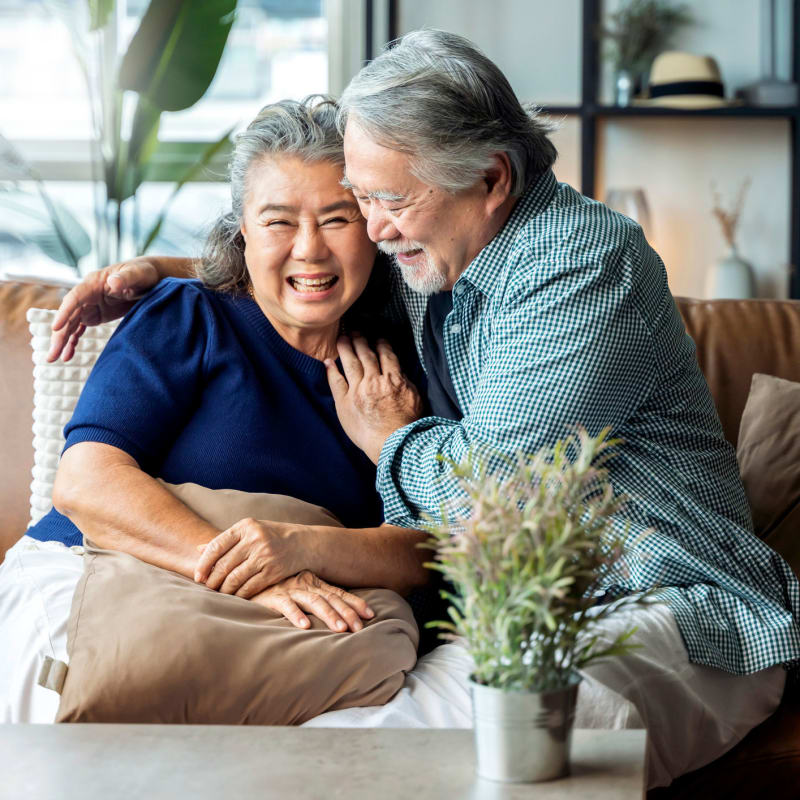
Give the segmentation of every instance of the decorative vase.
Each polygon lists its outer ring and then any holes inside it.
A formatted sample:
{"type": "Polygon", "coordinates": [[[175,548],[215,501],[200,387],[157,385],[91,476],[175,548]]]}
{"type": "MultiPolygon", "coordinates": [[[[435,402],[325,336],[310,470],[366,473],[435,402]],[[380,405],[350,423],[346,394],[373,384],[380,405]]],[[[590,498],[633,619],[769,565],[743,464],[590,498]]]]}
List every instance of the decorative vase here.
{"type": "Polygon", "coordinates": [[[626,107],[630,105],[634,95],[635,89],[635,81],[633,75],[627,70],[621,69],[616,72],[614,85],[615,97],[615,105],[619,107],[626,107]]]}
{"type": "Polygon", "coordinates": [[[477,772],[480,777],[503,782],[537,782],[555,779],[569,774],[569,753],[580,674],[575,673],[571,683],[562,689],[544,692],[505,691],[470,681],[472,698],[477,772]]]}
{"type": "Polygon", "coordinates": [[[707,275],[705,290],[706,297],[712,299],[746,299],[754,296],[754,284],[753,271],[751,265],[739,256],[735,246],[732,246],[727,256],[715,263],[707,275]]]}

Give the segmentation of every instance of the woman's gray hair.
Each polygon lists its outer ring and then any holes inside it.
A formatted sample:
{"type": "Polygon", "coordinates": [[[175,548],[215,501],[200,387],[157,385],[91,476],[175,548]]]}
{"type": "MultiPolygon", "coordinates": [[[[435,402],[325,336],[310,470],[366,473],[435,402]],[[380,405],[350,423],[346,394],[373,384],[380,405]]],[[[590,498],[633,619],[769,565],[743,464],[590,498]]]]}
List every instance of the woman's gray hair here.
{"type": "Polygon", "coordinates": [[[467,39],[442,30],[426,29],[408,33],[360,70],[347,87],[340,101],[337,123],[342,133],[350,115],[365,133],[378,144],[408,154],[413,174],[425,183],[455,192],[472,186],[492,164],[492,156],[504,151],[510,160],[513,177],[512,194],[518,196],[555,161],[558,152],[548,137],[554,126],[536,115],[534,107],[523,107],[500,69],[467,39]]]}
{"type": "Polygon", "coordinates": [[[245,243],[241,231],[245,199],[249,190],[248,180],[252,166],[270,156],[291,155],[309,162],[324,161],[344,166],[342,138],[336,126],[337,105],[333,98],[323,95],[312,95],[301,101],[285,100],[265,106],[245,130],[236,136],[228,168],[232,203],[232,210],[218,219],[209,233],[201,259],[195,263],[195,273],[205,286],[221,291],[247,291],[251,284],[244,258],[245,243]]]}

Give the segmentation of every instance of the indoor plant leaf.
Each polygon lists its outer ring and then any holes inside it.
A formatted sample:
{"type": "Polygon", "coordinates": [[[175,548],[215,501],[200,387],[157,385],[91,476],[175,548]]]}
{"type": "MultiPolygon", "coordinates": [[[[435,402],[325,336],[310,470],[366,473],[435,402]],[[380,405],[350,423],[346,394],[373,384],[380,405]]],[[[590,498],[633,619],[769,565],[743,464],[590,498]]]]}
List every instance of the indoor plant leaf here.
{"type": "Polygon", "coordinates": [[[121,89],[133,90],[145,96],[157,108],[170,111],[182,110],[194,104],[207,90],[215,74],[234,19],[236,0],[160,0],[150,4],[120,66],[119,85],[121,89]]]}
{"type": "Polygon", "coordinates": [[[89,30],[94,31],[104,27],[107,23],[114,9],[115,0],[88,0],[89,11],[90,15],[90,25],[89,30]]]}
{"type": "Polygon", "coordinates": [[[160,233],[170,206],[175,196],[185,183],[193,179],[206,167],[217,153],[230,142],[230,138],[233,127],[225,132],[218,140],[209,144],[197,162],[193,163],[179,179],[150,230],[139,249],[139,253],[144,253],[160,233]]]}
{"type": "Polygon", "coordinates": [[[0,189],[0,206],[3,210],[3,224],[5,230],[22,240],[34,244],[53,260],[77,268],[79,260],[91,251],[91,239],[81,224],[64,205],[52,199],[46,204],[41,196],[13,187],[0,189]]]}
{"type": "Polygon", "coordinates": [[[144,96],[139,96],[134,115],[131,134],[129,141],[119,143],[117,154],[117,161],[114,172],[114,178],[109,196],[120,202],[134,195],[146,176],[147,167],[158,144],[158,134],[160,123],[161,110],[156,107],[144,96]]]}

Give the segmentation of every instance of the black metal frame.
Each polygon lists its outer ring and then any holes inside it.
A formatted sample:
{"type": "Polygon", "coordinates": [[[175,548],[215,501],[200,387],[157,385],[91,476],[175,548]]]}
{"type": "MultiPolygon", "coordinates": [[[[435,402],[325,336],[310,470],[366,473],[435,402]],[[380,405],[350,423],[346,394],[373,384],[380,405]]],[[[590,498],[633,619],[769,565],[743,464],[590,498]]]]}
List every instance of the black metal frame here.
{"type": "MultiPolygon", "coordinates": [[[[674,109],[663,107],[627,107],[623,108],[600,106],[598,98],[599,52],[597,33],[601,20],[601,0],[583,0],[581,95],[581,105],[545,107],[544,111],[561,115],[575,115],[580,117],[581,192],[590,197],[594,196],[596,188],[596,172],[598,120],[607,117],[645,117],[649,116],[778,118],[788,120],[790,135],[790,256],[789,297],[800,300],[800,105],[778,108],[735,106],[712,109],[692,110],[674,109]]],[[[800,83],[800,0],[792,0],[793,56],[793,80],[800,83]]],[[[389,0],[388,40],[392,41],[398,37],[399,0],[389,0]]],[[[368,58],[373,57],[371,29],[368,33],[368,58]]],[[[372,0],[366,0],[370,20],[372,0]]]]}
{"type": "MultiPolygon", "coordinates": [[[[649,116],[778,118],[787,120],[790,130],[790,256],[789,297],[800,300],[800,104],[790,107],[775,108],[735,106],[712,109],[693,110],[647,107],[602,107],[598,101],[599,53],[597,33],[601,20],[600,0],[583,0],[582,47],[582,92],[581,105],[577,108],[550,107],[549,112],[565,114],[577,114],[581,120],[581,192],[589,197],[594,196],[595,188],[597,145],[597,120],[604,117],[649,116]]],[[[793,59],[792,80],[800,83],[800,0],[793,0],[793,59]]]]}

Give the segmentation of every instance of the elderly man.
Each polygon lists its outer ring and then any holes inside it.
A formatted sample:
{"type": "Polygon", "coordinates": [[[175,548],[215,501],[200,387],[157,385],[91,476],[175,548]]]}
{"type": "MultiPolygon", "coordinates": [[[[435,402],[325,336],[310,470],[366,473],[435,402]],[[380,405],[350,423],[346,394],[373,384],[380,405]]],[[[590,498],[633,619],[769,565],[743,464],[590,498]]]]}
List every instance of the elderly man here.
{"type": "MultiPolygon", "coordinates": [[[[474,445],[488,445],[504,453],[531,452],[560,438],[577,422],[594,434],[608,425],[623,442],[609,470],[615,489],[628,495],[632,556],[628,575],[607,588],[610,595],[661,586],[662,605],[638,612],[640,652],[590,668],[577,724],[607,726],[646,724],[651,737],[649,786],[660,785],[721,755],[773,711],[782,697],[786,666],[800,659],[800,588],[788,565],[755,537],[732,446],[726,442],[706,384],[668,288],[664,266],[635,223],[557,182],[551,168],[557,156],[544,122],[524,110],[499,68],[467,41],[450,33],[429,30],[412,33],[361,70],[343,94],[340,110],[346,157],[345,185],[351,186],[379,249],[394,255],[393,311],[407,315],[428,376],[428,396],[435,416],[418,419],[406,415],[400,388],[380,379],[380,364],[363,339],[339,341],[344,376],[328,361],[328,376],[343,428],[376,464],[387,522],[414,527],[424,512],[434,514],[460,492],[447,461],[460,462],[474,445]],[[631,701],[639,714],[623,711],[618,694],[631,701]],[[642,544],[637,534],[649,528],[654,532],[642,544]]],[[[116,291],[153,280],[140,272],[119,281],[116,291]]]]}

